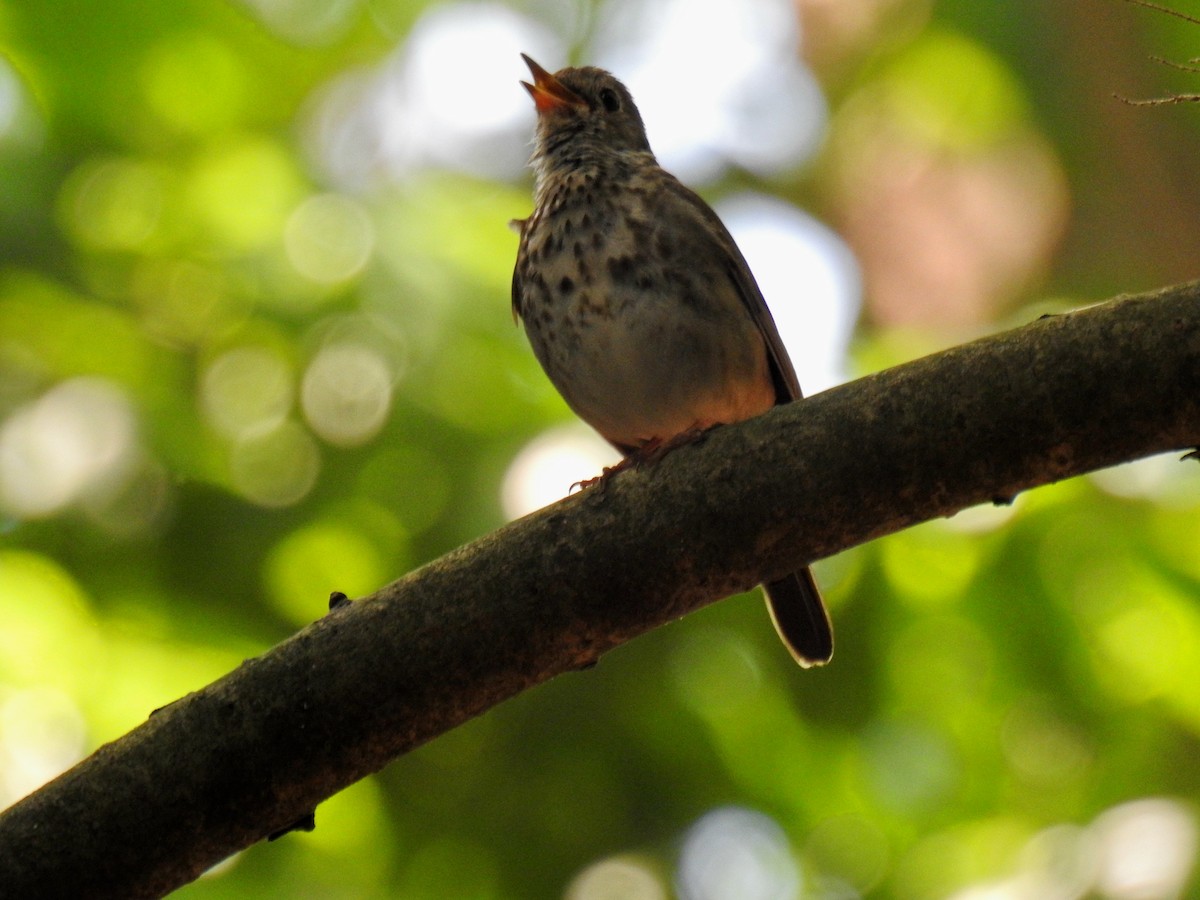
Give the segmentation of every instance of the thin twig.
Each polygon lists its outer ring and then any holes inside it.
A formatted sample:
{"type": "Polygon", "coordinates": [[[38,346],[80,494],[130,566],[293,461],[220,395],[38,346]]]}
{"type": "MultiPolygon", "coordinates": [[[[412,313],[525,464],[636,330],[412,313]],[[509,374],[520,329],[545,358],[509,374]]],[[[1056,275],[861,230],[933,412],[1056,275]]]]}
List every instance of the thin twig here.
{"type": "MultiPolygon", "coordinates": [[[[1132,99],[1114,92],[1113,97],[1128,105],[1135,106],[1153,106],[1170,105],[1188,102],[1200,102],[1200,93],[1173,94],[1166,97],[1138,99],[1132,99]]],[[[1167,7],[1145,0],[1125,0],[1127,2],[1173,16],[1193,24],[1200,25],[1200,19],[1167,7]]],[[[1190,59],[1185,63],[1179,63],[1157,56],[1149,56],[1153,61],[1166,66],[1187,72],[1200,73],[1200,66],[1193,65],[1200,62],[1200,57],[1190,59]]]]}
{"type": "Polygon", "coordinates": [[[1151,56],[1150,59],[1162,65],[1183,71],[1196,73],[1200,73],[1200,66],[1194,65],[1198,60],[1193,59],[1188,61],[1188,63],[1180,63],[1156,56],[1151,56]]]}
{"type": "Polygon", "coordinates": [[[1169,105],[1188,102],[1200,102],[1200,93],[1177,94],[1159,98],[1129,98],[1114,92],[1112,96],[1123,103],[1132,106],[1154,106],[1169,105]]]}
{"type": "Polygon", "coordinates": [[[1125,0],[1127,2],[1161,12],[1181,19],[1194,24],[1200,25],[1200,19],[1170,8],[1144,0],[1125,0]]]}

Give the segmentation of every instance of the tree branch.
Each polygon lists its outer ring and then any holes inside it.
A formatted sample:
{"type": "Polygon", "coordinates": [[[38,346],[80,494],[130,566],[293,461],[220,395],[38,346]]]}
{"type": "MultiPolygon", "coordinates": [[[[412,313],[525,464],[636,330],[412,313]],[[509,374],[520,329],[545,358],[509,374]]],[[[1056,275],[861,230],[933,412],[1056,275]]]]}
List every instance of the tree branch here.
{"type": "Polygon", "coordinates": [[[719,598],[879,536],[983,502],[1006,502],[1025,489],[1143,456],[1200,445],[1200,284],[1190,284],[1046,319],[844,385],[739,425],[721,428],[647,469],[629,472],[483,537],[316,623],[213,684],[167,707],[0,816],[0,883],[11,896],[149,897],[165,894],[223,858],[304,817],[317,803],[396,757],[537,683],[593,662],[613,646],[719,598]]]}

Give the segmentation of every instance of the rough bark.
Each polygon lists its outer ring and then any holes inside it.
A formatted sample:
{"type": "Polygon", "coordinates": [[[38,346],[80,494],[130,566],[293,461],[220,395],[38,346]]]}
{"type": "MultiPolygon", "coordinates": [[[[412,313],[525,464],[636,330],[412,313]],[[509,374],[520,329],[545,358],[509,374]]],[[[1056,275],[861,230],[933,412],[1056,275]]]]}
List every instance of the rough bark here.
{"type": "Polygon", "coordinates": [[[629,472],[489,534],[319,621],[208,687],[167,707],[0,816],[0,892],[5,896],[146,897],[163,895],[227,856],[304,817],[317,803],[403,753],[539,682],[589,664],[617,644],[724,596],[876,537],[980,503],[1006,502],[1023,490],[1132,459],[1200,445],[1200,285],[1190,284],[1053,317],[867,377],[736,426],[720,428],[650,467],[629,472]]]}

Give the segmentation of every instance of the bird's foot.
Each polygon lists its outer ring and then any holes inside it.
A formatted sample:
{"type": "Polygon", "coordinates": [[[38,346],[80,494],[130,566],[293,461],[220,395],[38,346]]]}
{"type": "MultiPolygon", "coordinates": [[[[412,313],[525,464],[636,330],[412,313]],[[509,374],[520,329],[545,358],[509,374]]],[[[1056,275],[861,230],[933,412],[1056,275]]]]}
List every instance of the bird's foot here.
{"type": "Polygon", "coordinates": [[[711,430],[720,426],[719,423],[703,427],[695,426],[666,439],[653,437],[634,449],[613,466],[603,468],[599,476],[581,480],[572,484],[569,493],[597,486],[602,490],[611,478],[623,471],[655,464],[672,451],[682,446],[699,442],[704,439],[711,430]]]}
{"type": "Polygon", "coordinates": [[[632,467],[636,464],[631,456],[623,457],[616,465],[609,467],[603,467],[600,475],[575,482],[570,486],[569,493],[574,493],[577,489],[582,490],[596,486],[603,490],[611,478],[620,472],[632,467]]]}

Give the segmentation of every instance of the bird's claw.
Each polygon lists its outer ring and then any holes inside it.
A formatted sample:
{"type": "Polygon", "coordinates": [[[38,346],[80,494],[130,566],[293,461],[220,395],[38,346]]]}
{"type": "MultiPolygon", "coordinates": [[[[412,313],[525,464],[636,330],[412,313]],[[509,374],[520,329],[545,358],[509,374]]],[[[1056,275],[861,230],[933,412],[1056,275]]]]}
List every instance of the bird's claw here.
{"type": "Polygon", "coordinates": [[[700,442],[718,424],[705,427],[692,427],[667,439],[651,438],[630,452],[613,466],[603,468],[600,475],[574,482],[570,487],[568,493],[596,486],[603,490],[610,479],[619,473],[631,468],[639,469],[646,465],[655,464],[673,450],[685,445],[700,442]]]}

